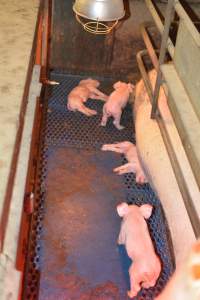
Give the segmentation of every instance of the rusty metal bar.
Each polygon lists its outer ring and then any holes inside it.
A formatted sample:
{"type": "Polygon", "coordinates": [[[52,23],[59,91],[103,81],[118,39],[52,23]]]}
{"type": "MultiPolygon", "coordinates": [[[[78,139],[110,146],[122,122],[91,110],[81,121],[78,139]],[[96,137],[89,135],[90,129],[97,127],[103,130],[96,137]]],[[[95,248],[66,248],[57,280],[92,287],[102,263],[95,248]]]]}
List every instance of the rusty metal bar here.
{"type": "Polygon", "coordinates": [[[150,37],[148,33],[147,28],[151,27],[155,27],[152,23],[146,22],[145,22],[141,24],[140,28],[143,39],[146,46],[147,50],[152,62],[155,69],[158,70],[159,66],[158,58],[155,50],[152,44],[150,37]]]}
{"type": "MultiPolygon", "coordinates": [[[[164,28],[162,39],[161,47],[160,51],[159,60],[159,65],[163,64],[164,63],[167,50],[167,43],[169,35],[170,26],[171,24],[172,18],[174,15],[175,10],[174,9],[174,1],[176,0],[169,0],[167,5],[166,12],[164,28]]],[[[152,105],[151,118],[155,118],[156,113],[157,109],[157,104],[159,95],[160,87],[162,80],[162,73],[159,67],[158,72],[155,87],[153,101],[152,105]]]]}
{"type": "Polygon", "coordinates": [[[38,23],[38,29],[37,36],[36,49],[35,60],[35,64],[40,65],[41,63],[41,57],[42,41],[42,37],[41,39],[42,31],[42,14],[40,14],[38,18],[39,18],[38,23]]]}
{"type": "MultiPolygon", "coordinates": [[[[173,149],[170,139],[169,135],[164,125],[162,118],[159,113],[159,117],[157,114],[155,117],[156,120],[160,129],[162,137],[166,147],[171,163],[174,172],[180,191],[182,195],[185,206],[192,226],[196,237],[200,237],[200,224],[199,217],[196,210],[189,192],[187,186],[186,182],[183,175],[181,171],[181,168],[176,156],[175,152],[173,149]]],[[[137,53],[137,61],[146,89],[151,102],[153,101],[152,87],[148,77],[148,74],[145,68],[145,66],[143,60],[144,55],[148,55],[148,54],[147,50],[144,50],[137,53]]]]}
{"type": "Polygon", "coordinates": [[[153,90],[148,77],[148,74],[145,68],[145,65],[144,65],[142,57],[146,55],[148,55],[148,51],[146,50],[142,50],[138,52],[136,56],[137,64],[138,62],[139,69],[141,73],[143,81],[144,81],[147,92],[148,95],[151,103],[152,105],[153,99],[153,90]]]}
{"type": "Polygon", "coordinates": [[[51,0],[45,0],[44,3],[43,11],[42,16],[42,20],[41,39],[41,52],[40,56],[41,56],[40,62],[41,66],[41,79],[40,77],[41,82],[45,84],[48,80],[48,76],[49,56],[49,40],[50,36],[51,20],[51,9],[52,3],[51,5],[51,0]]]}

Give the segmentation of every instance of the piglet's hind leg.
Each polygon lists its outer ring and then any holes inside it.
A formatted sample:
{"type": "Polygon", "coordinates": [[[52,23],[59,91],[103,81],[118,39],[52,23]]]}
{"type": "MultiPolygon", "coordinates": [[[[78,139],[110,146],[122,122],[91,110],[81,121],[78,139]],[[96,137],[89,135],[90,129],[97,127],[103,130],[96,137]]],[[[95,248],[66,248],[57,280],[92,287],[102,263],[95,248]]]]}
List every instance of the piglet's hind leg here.
{"type": "Polygon", "coordinates": [[[97,114],[98,113],[94,110],[92,110],[88,108],[83,105],[79,107],[78,110],[79,111],[83,113],[84,115],[88,116],[92,116],[97,114]]]}
{"type": "Polygon", "coordinates": [[[103,112],[103,116],[101,122],[101,126],[106,126],[108,120],[108,116],[106,112],[103,112]]]}
{"type": "Polygon", "coordinates": [[[118,167],[113,170],[115,173],[119,174],[119,175],[128,173],[133,172],[135,172],[135,168],[133,163],[128,163],[123,165],[119,167],[118,167]]]}
{"type": "Polygon", "coordinates": [[[130,282],[130,291],[127,292],[127,293],[130,298],[134,298],[138,293],[141,289],[140,282],[140,277],[136,270],[135,271],[133,266],[131,266],[129,270],[130,282]]]}
{"type": "Polygon", "coordinates": [[[113,123],[115,127],[119,130],[125,129],[124,128],[124,126],[120,125],[121,115],[122,112],[120,111],[118,112],[113,115],[114,119],[113,123]]]}
{"type": "Polygon", "coordinates": [[[108,100],[108,96],[100,91],[96,88],[95,87],[92,91],[93,95],[95,95],[95,99],[98,99],[103,101],[107,101],[108,100]]]}
{"type": "Polygon", "coordinates": [[[136,170],[136,182],[140,184],[143,184],[148,182],[147,178],[146,177],[143,172],[144,171],[139,171],[138,173],[136,170]]]}
{"type": "Polygon", "coordinates": [[[121,146],[120,148],[120,143],[118,144],[104,144],[101,149],[103,151],[111,151],[119,153],[124,153],[124,148],[123,150],[121,146]]]}

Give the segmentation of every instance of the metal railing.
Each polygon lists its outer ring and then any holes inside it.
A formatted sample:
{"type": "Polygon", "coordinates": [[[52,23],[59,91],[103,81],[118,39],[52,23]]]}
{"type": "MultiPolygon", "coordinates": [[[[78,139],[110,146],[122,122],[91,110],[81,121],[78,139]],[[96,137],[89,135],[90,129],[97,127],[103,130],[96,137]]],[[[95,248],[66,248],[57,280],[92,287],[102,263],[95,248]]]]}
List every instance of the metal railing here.
{"type": "MultiPolygon", "coordinates": [[[[164,68],[162,68],[163,64],[167,67],[165,63],[166,53],[168,52],[172,60],[170,66],[174,65],[173,70],[178,73],[179,65],[185,65],[185,62],[181,56],[181,58],[177,49],[180,45],[173,44],[169,36],[170,27],[173,21],[175,11],[179,17],[179,23],[183,22],[187,25],[188,30],[194,41],[194,48],[197,44],[197,56],[200,55],[200,36],[194,25],[185,11],[179,2],[175,0],[169,0],[167,6],[165,20],[163,24],[155,7],[151,0],[146,0],[146,3],[152,15],[156,25],[162,37],[161,47],[159,51],[154,48],[147,29],[155,25],[151,23],[143,23],[141,26],[141,31],[147,50],[140,51],[137,55],[137,61],[148,95],[152,105],[151,117],[156,119],[162,135],[171,163],[180,190],[196,237],[200,237],[200,221],[196,206],[193,200],[186,181],[179,161],[168,132],[165,127],[163,120],[158,107],[158,98],[161,85],[170,99],[169,103],[173,102],[180,103],[180,99],[174,99],[172,100],[170,83],[164,80],[163,72],[164,68]],[[149,56],[153,65],[157,72],[157,76],[155,88],[154,90],[152,86],[145,68],[144,59],[147,55],[149,56]]],[[[191,131],[186,137],[184,130],[185,130],[183,122],[177,121],[177,109],[175,113],[174,110],[173,105],[169,105],[170,110],[177,130],[182,141],[182,144],[186,154],[196,181],[197,187],[200,188],[200,179],[198,175],[200,172],[198,156],[200,151],[197,147],[195,143],[191,144],[188,142],[195,140],[190,138],[191,131]],[[189,144],[192,147],[188,147],[189,144]]],[[[187,91],[187,89],[184,85],[184,81],[191,80],[187,77],[183,79],[183,83],[180,79],[179,85],[183,85],[184,90],[187,91]]],[[[185,95],[191,102],[192,95],[185,95]]],[[[177,37],[180,34],[182,29],[178,29],[177,37]]]]}

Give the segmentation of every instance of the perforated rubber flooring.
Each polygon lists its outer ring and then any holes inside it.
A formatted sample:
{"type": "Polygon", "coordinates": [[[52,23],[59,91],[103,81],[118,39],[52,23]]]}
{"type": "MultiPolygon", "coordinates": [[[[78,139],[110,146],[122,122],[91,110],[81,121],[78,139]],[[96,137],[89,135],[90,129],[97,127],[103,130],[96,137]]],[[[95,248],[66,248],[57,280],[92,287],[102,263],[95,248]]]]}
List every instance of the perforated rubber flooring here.
{"type": "MultiPolygon", "coordinates": [[[[118,176],[111,172],[113,168],[125,162],[124,158],[118,154],[107,152],[102,152],[100,148],[102,144],[128,140],[134,142],[134,132],[131,107],[127,106],[122,117],[122,125],[126,126],[122,131],[116,130],[110,119],[107,128],[100,127],[103,103],[98,100],[90,100],[88,106],[99,111],[97,116],[89,118],[79,113],[69,112],[66,107],[67,95],[71,90],[83,77],[64,74],[52,74],[52,79],[60,82],[59,86],[49,87],[46,99],[47,103],[45,119],[43,124],[36,203],[32,221],[32,235],[30,236],[29,253],[27,260],[27,271],[25,283],[24,299],[93,300],[124,300],[128,298],[126,292],[129,287],[128,269],[130,262],[123,247],[116,246],[121,221],[116,212],[116,205],[122,201],[138,204],[149,203],[153,205],[154,209],[152,216],[148,222],[150,233],[156,250],[162,261],[162,272],[155,287],[141,291],[135,299],[153,299],[162,290],[173,270],[174,264],[169,233],[160,202],[148,184],[141,186],[136,184],[134,174],[128,174],[124,176],[118,176]]],[[[103,78],[101,82],[101,90],[108,92],[114,80],[103,78]]]]}

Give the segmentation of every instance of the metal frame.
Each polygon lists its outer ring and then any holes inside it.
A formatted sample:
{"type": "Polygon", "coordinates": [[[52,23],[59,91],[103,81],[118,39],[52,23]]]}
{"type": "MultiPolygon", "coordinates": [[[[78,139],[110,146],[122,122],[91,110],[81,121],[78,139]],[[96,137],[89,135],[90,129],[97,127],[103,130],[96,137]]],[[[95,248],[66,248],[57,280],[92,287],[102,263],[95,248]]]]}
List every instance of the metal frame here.
{"type": "MultiPolygon", "coordinates": [[[[165,92],[168,88],[163,80],[162,66],[164,63],[167,50],[173,60],[176,49],[169,37],[169,31],[175,11],[177,12],[178,16],[186,22],[191,31],[193,37],[199,46],[199,36],[195,30],[192,22],[181,5],[178,0],[169,0],[167,6],[164,26],[151,0],[146,0],[147,5],[159,30],[162,35],[162,40],[159,58],[157,56],[157,50],[155,50],[151,42],[148,32],[148,27],[152,27],[152,24],[148,23],[143,23],[141,26],[141,31],[147,50],[140,51],[137,55],[137,61],[148,95],[152,105],[151,117],[156,119],[162,135],[178,184],[189,217],[196,237],[200,237],[200,220],[197,211],[181,169],[180,162],[179,162],[168,133],[166,129],[157,105],[160,87],[163,86],[165,92]],[[143,58],[148,54],[151,59],[152,63],[158,74],[154,92],[149,80],[148,75],[143,62],[143,58]]],[[[188,154],[190,150],[186,149],[183,140],[182,142],[196,180],[197,186],[199,186],[196,169],[192,163],[188,154]]],[[[176,119],[176,115],[174,113],[172,118],[176,119]]]]}
{"type": "Polygon", "coordinates": [[[155,27],[155,25],[149,22],[145,22],[140,25],[140,29],[144,42],[146,46],[147,50],[152,62],[155,69],[158,70],[159,66],[158,58],[157,53],[159,54],[158,50],[155,50],[153,46],[150,38],[148,32],[148,28],[153,27],[155,27]]]}
{"type": "MultiPolygon", "coordinates": [[[[200,223],[199,216],[197,212],[193,203],[192,198],[189,191],[188,190],[186,182],[184,177],[181,171],[180,165],[178,161],[170,140],[168,133],[164,125],[158,109],[158,114],[154,115],[157,122],[161,132],[162,137],[166,147],[168,154],[169,155],[172,167],[175,174],[178,185],[184,201],[185,206],[187,210],[189,218],[191,223],[196,237],[200,237],[200,223]]],[[[141,50],[137,55],[137,61],[147,92],[147,93],[152,104],[154,95],[153,94],[153,89],[149,80],[147,71],[146,70],[144,65],[143,58],[144,56],[148,55],[148,54],[147,50],[141,50]]]]}
{"type": "MultiPolygon", "coordinates": [[[[145,0],[147,6],[151,14],[158,29],[161,35],[163,34],[164,30],[164,26],[155,7],[152,1],[153,0],[145,0]]],[[[169,36],[167,40],[167,45],[168,51],[172,58],[174,55],[174,46],[169,36]]]]}
{"type": "MultiPolygon", "coordinates": [[[[169,37],[169,33],[171,22],[174,16],[174,4],[175,0],[169,0],[167,5],[165,21],[164,28],[162,36],[162,40],[161,45],[159,57],[159,66],[165,62],[165,58],[167,50],[167,42],[169,37]]],[[[158,72],[155,87],[152,105],[151,117],[154,118],[155,118],[156,113],[157,109],[158,99],[159,95],[160,87],[162,83],[162,73],[160,68],[158,66],[158,72]]]]}

